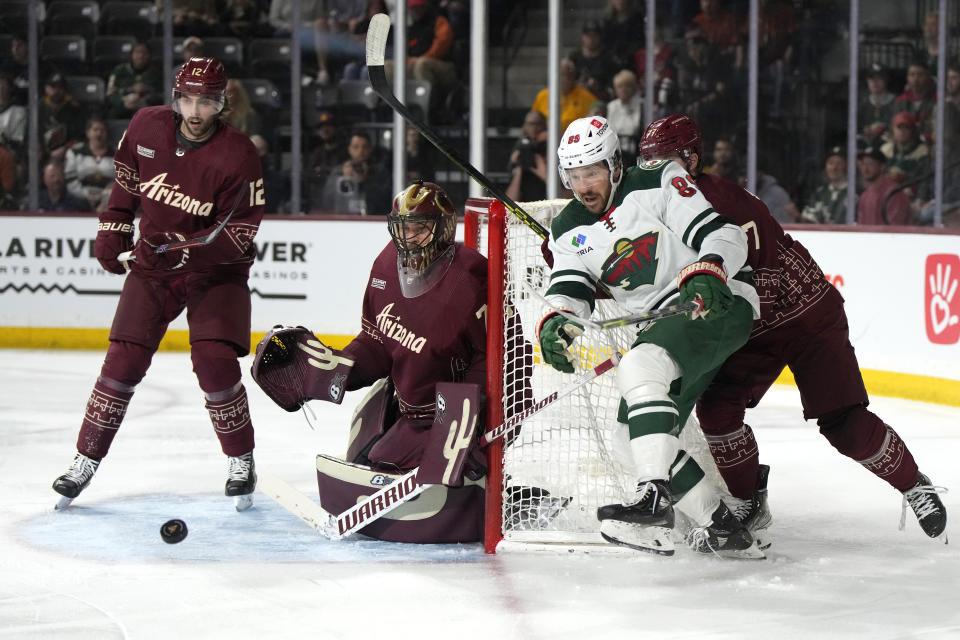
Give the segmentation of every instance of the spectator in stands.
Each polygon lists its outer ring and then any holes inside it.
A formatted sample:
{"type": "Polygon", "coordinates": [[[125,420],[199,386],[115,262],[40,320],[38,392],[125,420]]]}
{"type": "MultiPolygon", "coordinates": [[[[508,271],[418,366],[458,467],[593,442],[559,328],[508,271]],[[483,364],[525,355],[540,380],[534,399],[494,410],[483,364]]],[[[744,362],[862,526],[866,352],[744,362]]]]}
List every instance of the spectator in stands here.
{"type": "Polygon", "coordinates": [[[572,51],[568,56],[575,64],[579,72],[579,84],[604,101],[609,100],[611,96],[610,89],[613,75],[618,69],[618,64],[602,39],[602,29],[598,22],[587,20],[581,29],[580,47],[572,51]]]}
{"type": "Polygon", "coordinates": [[[948,64],[946,72],[945,95],[944,99],[947,104],[960,108],[960,60],[954,59],[948,64]]]}
{"type": "Polygon", "coordinates": [[[68,191],[75,197],[88,203],[90,210],[95,210],[99,205],[105,188],[114,181],[115,173],[113,158],[116,149],[109,142],[107,123],[100,115],[94,115],[86,120],[86,142],[73,145],[66,151],[64,171],[68,191]]]}
{"type": "Polygon", "coordinates": [[[607,112],[607,103],[603,100],[598,99],[592,103],[588,108],[586,116],[600,116],[606,118],[607,112]]]}
{"type": "Polygon", "coordinates": [[[27,121],[27,108],[13,103],[14,88],[12,80],[8,75],[0,72],[0,144],[8,147],[14,154],[18,154],[22,149],[26,133],[27,121]]]}
{"type": "MultiPolygon", "coordinates": [[[[676,51],[672,44],[665,41],[662,27],[654,30],[654,89],[655,103],[652,116],[648,114],[647,119],[651,121],[677,111],[677,84],[676,51]]],[[[645,87],[646,65],[646,48],[640,47],[634,57],[634,65],[638,87],[645,87]]]]}
{"type": "Polygon", "coordinates": [[[264,183],[266,203],[264,213],[299,213],[302,209],[298,207],[291,211],[291,182],[289,173],[277,169],[275,158],[269,152],[269,146],[267,140],[262,135],[254,134],[249,137],[256,148],[261,161],[264,183]]]}
{"type": "MultiPolygon", "coordinates": [[[[801,216],[800,212],[792,200],[788,192],[780,185],[775,177],[762,171],[758,167],[757,172],[756,195],[767,207],[773,217],[781,224],[799,222],[801,216]]],[[[741,172],[737,182],[746,189],[747,179],[746,172],[741,172]]]]}
{"type": "Polygon", "coordinates": [[[194,57],[205,57],[205,46],[203,40],[196,36],[189,36],[183,40],[181,51],[183,61],[185,62],[194,57]]]}
{"type": "MultiPolygon", "coordinates": [[[[453,114],[444,113],[442,107],[445,103],[447,95],[455,88],[458,82],[457,74],[451,58],[454,41],[454,34],[449,22],[436,8],[431,0],[406,0],[411,21],[407,29],[408,48],[406,61],[408,77],[429,82],[431,87],[431,113],[443,119],[453,114]]],[[[393,74],[393,61],[386,61],[385,70],[391,82],[393,74]]]]}
{"type": "MultiPolygon", "coordinates": [[[[794,52],[794,41],[797,25],[792,3],[785,0],[760,0],[759,13],[759,49],[758,53],[761,78],[766,79],[772,92],[772,99],[767,108],[767,113],[771,116],[780,116],[792,71],[794,52]]],[[[747,38],[749,25],[745,24],[743,28],[743,37],[747,38]]]]}
{"type": "Polygon", "coordinates": [[[435,165],[433,147],[416,129],[409,127],[406,131],[406,160],[407,184],[421,180],[430,182],[434,181],[435,165]]]}
{"type": "Polygon", "coordinates": [[[380,165],[371,162],[374,150],[370,136],[362,131],[355,131],[352,135],[347,149],[349,158],[336,170],[331,173],[326,182],[322,203],[322,209],[330,211],[382,215],[389,211],[391,203],[391,187],[392,183],[389,172],[380,165]]]}
{"type": "MultiPolygon", "coordinates": [[[[560,105],[561,131],[565,131],[572,121],[585,116],[590,105],[597,100],[596,96],[587,89],[577,83],[578,71],[574,62],[569,58],[565,58],[560,61],[559,80],[561,95],[560,105]]],[[[533,104],[532,109],[540,112],[545,118],[549,118],[549,88],[543,88],[537,95],[533,104]]]]}
{"type": "Polygon", "coordinates": [[[107,114],[109,118],[120,119],[129,119],[141,107],[160,104],[163,102],[163,72],[153,63],[149,47],[146,42],[136,42],[131,49],[129,61],[116,66],[110,74],[106,91],[107,114]]]}
{"type": "MultiPolygon", "coordinates": [[[[11,40],[9,57],[0,62],[0,71],[9,77],[12,83],[12,100],[14,104],[26,106],[28,102],[29,79],[28,74],[28,42],[23,34],[14,34],[11,40]]],[[[47,77],[52,72],[44,61],[39,61],[39,77],[47,77]]]]}
{"type": "Polygon", "coordinates": [[[908,196],[901,190],[892,195],[887,201],[886,212],[883,211],[883,204],[889,194],[900,186],[898,180],[886,171],[887,156],[876,147],[868,147],[858,155],[858,170],[864,190],[858,198],[857,207],[857,222],[862,225],[892,224],[897,225],[911,224],[911,209],[908,196]]]}
{"type": "Polygon", "coordinates": [[[272,28],[274,37],[289,37],[296,29],[302,53],[313,55],[318,68],[316,80],[320,85],[328,85],[332,81],[327,67],[325,55],[319,45],[319,35],[327,26],[327,14],[325,0],[301,0],[301,25],[297,27],[291,23],[293,0],[271,0],[268,17],[268,24],[272,28]]]}
{"type": "MultiPolygon", "coordinates": [[[[929,146],[921,140],[916,116],[908,111],[902,111],[895,116],[892,122],[892,140],[884,144],[880,149],[887,158],[887,171],[896,177],[901,184],[914,182],[927,175],[931,169],[931,158],[929,146]]],[[[911,204],[915,212],[919,211],[923,203],[931,198],[930,180],[926,180],[908,188],[907,193],[911,200],[911,204]]]]}
{"type": "MultiPolygon", "coordinates": [[[[923,63],[930,74],[935,76],[937,72],[939,53],[939,13],[934,10],[927,12],[924,17],[922,28],[922,43],[919,49],[918,55],[919,61],[923,63]]],[[[951,36],[948,32],[948,38],[951,36]]]]}
{"type": "MultiPolygon", "coordinates": [[[[63,166],[59,161],[51,160],[43,168],[43,183],[44,187],[39,193],[37,211],[44,212],[84,212],[91,211],[88,202],[84,199],[75,197],[67,190],[63,166]]],[[[22,208],[26,208],[28,202],[24,201],[22,208]]]]}
{"type": "Polygon", "coordinates": [[[226,30],[226,35],[243,39],[253,37],[265,36],[269,35],[265,28],[260,0],[220,0],[219,5],[219,22],[226,30]]]}
{"type": "Polygon", "coordinates": [[[44,98],[40,101],[39,114],[39,128],[43,141],[45,153],[62,163],[68,146],[84,139],[86,115],[84,108],[72,97],[61,74],[55,73],[46,79],[44,86],[44,98]]]}
{"type": "Polygon", "coordinates": [[[710,47],[703,33],[697,30],[685,33],[686,50],[684,55],[678,60],[678,78],[679,98],[683,106],[682,111],[701,124],[706,138],[714,138],[725,135],[725,126],[731,120],[727,114],[733,112],[727,68],[718,56],[712,54],[710,47]]]}
{"type": "MultiPolygon", "coordinates": [[[[365,46],[366,33],[369,26],[370,19],[378,13],[389,13],[384,0],[367,0],[364,17],[359,21],[355,23],[350,33],[352,38],[361,46],[365,46]]],[[[352,80],[366,79],[368,77],[366,68],[365,52],[344,64],[343,79],[352,80]]]]}
{"type": "Polygon", "coordinates": [[[714,143],[712,154],[712,163],[703,169],[703,173],[713,174],[728,180],[736,181],[740,173],[735,150],[733,143],[729,139],[723,138],[718,138],[714,143]]]}
{"type": "Polygon", "coordinates": [[[19,209],[18,194],[18,170],[16,158],[12,152],[4,145],[0,143],[0,211],[14,211],[19,209]]]}
{"type": "MultiPolygon", "coordinates": [[[[190,35],[209,36],[219,35],[220,31],[219,17],[215,0],[172,0],[172,14],[174,34],[178,36],[190,35]]],[[[164,0],[157,0],[158,11],[163,11],[164,0]]]]}
{"type": "Polygon", "coordinates": [[[818,224],[844,224],[846,220],[847,188],[847,163],[845,151],[840,147],[833,147],[828,152],[824,168],[825,182],[816,189],[801,214],[801,221],[818,224]]]}
{"type": "Polygon", "coordinates": [[[642,122],[642,100],[637,83],[636,76],[632,71],[625,69],[618,72],[613,79],[615,98],[609,102],[607,110],[607,119],[613,130],[617,132],[626,165],[633,165],[636,158],[636,147],[639,136],[643,133],[642,122]]]}
{"type": "Polygon", "coordinates": [[[638,6],[637,0],[608,0],[602,23],[602,40],[611,52],[616,62],[620,66],[628,65],[634,58],[638,43],[642,42],[642,35],[644,31],[644,13],[638,6]]]}
{"type": "Polygon", "coordinates": [[[732,65],[736,68],[741,68],[744,64],[744,49],[741,45],[741,30],[733,14],[722,6],[720,0],[700,0],[700,12],[692,19],[690,27],[702,34],[713,53],[723,59],[725,64],[732,65]]]}
{"type": "Polygon", "coordinates": [[[509,158],[511,179],[506,191],[507,196],[517,202],[528,202],[546,199],[547,157],[546,145],[548,133],[546,119],[539,111],[531,110],[525,115],[521,138],[516,142],[509,158]]]}
{"type": "Polygon", "coordinates": [[[934,116],[936,105],[936,85],[934,79],[923,62],[915,61],[909,65],[907,72],[907,81],[905,91],[895,99],[895,112],[908,111],[916,117],[916,122],[920,136],[926,142],[932,142],[933,138],[934,116]]]}
{"type": "Polygon", "coordinates": [[[313,143],[305,172],[310,193],[310,202],[314,204],[314,208],[319,208],[322,201],[324,188],[329,175],[336,169],[342,166],[348,157],[347,148],[347,142],[342,135],[333,113],[327,110],[318,112],[315,125],[313,143]]]}
{"type": "Polygon", "coordinates": [[[260,114],[251,105],[250,98],[242,81],[231,77],[227,82],[225,91],[226,103],[224,109],[221,113],[221,118],[249,136],[262,133],[262,122],[260,114]]]}
{"type": "Polygon", "coordinates": [[[895,113],[895,96],[888,89],[888,82],[886,70],[878,63],[873,63],[867,71],[866,81],[868,90],[866,95],[861,95],[857,118],[862,136],[867,146],[878,146],[886,140],[889,134],[888,127],[895,113]]]}

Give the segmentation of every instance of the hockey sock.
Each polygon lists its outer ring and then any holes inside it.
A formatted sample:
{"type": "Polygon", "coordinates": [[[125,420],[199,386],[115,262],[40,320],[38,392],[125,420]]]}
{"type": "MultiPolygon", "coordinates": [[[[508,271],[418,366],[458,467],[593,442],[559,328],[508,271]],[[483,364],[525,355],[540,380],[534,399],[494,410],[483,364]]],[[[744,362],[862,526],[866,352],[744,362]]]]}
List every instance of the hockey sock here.
{"type": "Polygon", "coordinates": [[[240,456],[253,450],[254,446],[254,433],[250,416],[247,395],[242,383],[238,381],[232,388],[223,391],[205,394],[206,402],[206,407],[223,452],[228,456],[240,456]]]}
{"type": "Polygon", "coordinates": [[[124,417],[131,398],[134,392],[134,388],[101,375],[95,384],[87,403],[77,442],[77,451],[93,459],[99,460],[105,457],[124,417]]]}
{"type": "Polygon", "coordinates": [[[733,432],[719,435],[705,435],[712,457],[731,494],[737,498],[748,499],[752,496],[756,488],[759,459],[757,442],[749,425],[744,424],[733,432]]]}

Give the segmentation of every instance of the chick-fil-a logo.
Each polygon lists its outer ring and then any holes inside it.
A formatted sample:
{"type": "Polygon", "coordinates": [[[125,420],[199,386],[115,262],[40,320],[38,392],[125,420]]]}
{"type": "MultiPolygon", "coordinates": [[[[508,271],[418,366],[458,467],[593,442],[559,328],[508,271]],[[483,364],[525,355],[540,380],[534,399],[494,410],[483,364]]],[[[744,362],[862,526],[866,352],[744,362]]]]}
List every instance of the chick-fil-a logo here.
{"type": "Polygon", "coordinates": [[[948,254],[932,254],[927,257],[926,263],[924,289],[926,328],[927,337],[933,344],[953,344],[960,341],[960,297],[957,292],[960,281],[960,256],[948,254]]]}

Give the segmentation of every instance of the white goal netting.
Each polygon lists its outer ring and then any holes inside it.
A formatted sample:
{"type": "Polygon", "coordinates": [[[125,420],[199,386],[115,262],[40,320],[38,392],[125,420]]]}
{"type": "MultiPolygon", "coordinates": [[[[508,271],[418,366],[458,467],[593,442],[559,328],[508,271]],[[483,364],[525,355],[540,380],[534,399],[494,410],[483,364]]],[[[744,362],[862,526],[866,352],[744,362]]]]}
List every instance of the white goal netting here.
{"type": "MultiPolygon", "coordinates": [[[[598,506],[620,502],[631,493],[636,482],[625,425],[616,421],[620,400],[614,369],[525,420],[505,436],[501,463],[503,476],[501,514],[487,514],[488,519],[499,516],[505,543],[603,544],[596,515],[598,506]]],[[[503,297],[497,308],[488,309],[489,314],[501,314],[505,328],[503,360],[498,364],[491,359],[489,366],[501,369],[501,390],[488,389],[489,398],[502,395],[504,419],[522,412],[532,401],[538,401],[572,383],[574,376],[561,373],[541,361],[537,337],[538,323],[547,310],[543,301],[529,291],[529,287],[543,295],[548,285],[549,269],[541,253],[541,239],[527,226],[508,213],[502,267],[503,297]],[[512,340],[518,323],[523,340],[512,340]]],[[[576,340],[574,350],[579,355],[581,371],[595,366],[615,352],[626,353],[636,337],[637,327],[630,326],[604,332],[589,330],[576,340]]],[[[690,452],[714,479],[720,480],[696,421],[691,418],[681,437],[681,447],[690,452]]],[[[521,207],[547,228],[567,200],[521,203],[521,207]]],[[[613,318],[625,314],[612,300],[598,300],[593,318],[613,318]]],[[[479,247],[485,254],[489,236],[488,217],[481,214],[479,247]]],[[[468,204],[468,211],[480,207],[468,204]]]]}

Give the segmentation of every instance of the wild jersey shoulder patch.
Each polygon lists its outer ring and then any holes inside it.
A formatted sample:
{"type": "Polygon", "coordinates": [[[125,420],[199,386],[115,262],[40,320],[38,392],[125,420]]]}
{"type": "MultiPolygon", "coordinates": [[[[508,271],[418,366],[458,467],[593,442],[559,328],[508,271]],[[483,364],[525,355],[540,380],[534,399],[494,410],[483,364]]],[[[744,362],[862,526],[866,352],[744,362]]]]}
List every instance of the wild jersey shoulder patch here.
{"type": "Polygon", "coordinates": [[[661,159],[659,160],[650,160],[642,162],[637,165],[640,169],[647,170],[655,170],[661,167],[670,161],[667,159],[661,159]]]}

